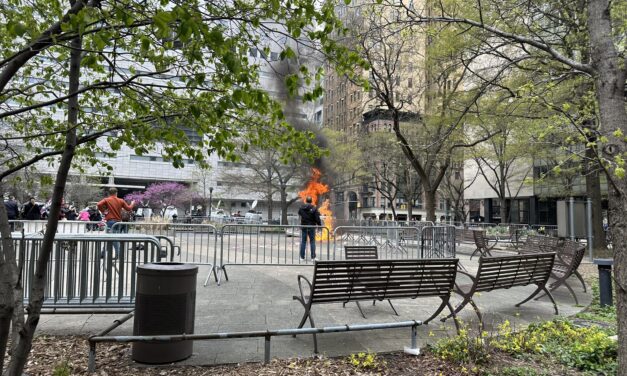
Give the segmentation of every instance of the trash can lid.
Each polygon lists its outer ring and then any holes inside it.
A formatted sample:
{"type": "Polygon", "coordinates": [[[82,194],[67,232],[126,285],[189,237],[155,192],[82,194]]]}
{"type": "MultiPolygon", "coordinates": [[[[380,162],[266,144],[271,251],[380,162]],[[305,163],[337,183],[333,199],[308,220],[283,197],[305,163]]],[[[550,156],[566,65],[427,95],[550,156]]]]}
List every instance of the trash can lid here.
{"type": "Polygon", "coordinates": [[[165,273],[168,274],[172,273],[176,275],[193,275],[197,274],[198,266],[193,264],[170,262],[165,262],[161,263],[152,263],[142,264],[137,266],[137,273],[145,275],[161,275],[165,273]]]}
{"type": "Polygon", "coordinates": [[[613,262],[614,260],[610,258],[595,258],[594,260],[593,258],[593,263],[597,265],[608,266],[614,265],[613,264],[613,262]]]}

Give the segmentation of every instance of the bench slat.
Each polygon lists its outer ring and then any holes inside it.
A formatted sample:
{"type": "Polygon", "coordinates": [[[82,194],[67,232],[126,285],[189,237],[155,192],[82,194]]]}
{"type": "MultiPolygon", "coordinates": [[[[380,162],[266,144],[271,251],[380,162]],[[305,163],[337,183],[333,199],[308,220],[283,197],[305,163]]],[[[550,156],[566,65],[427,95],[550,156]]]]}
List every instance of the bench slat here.
{"type": "Polygon", "coordinates": [[[453,288],[457,265],[457,259],[419,260],[366,260],[320,261],[315,263],[313,289],[311,299],[312,303],[320,303],[343,302],[359,300],[378,300],[394,298],[414,298],[424,296],[448,296],[453,288]]]}

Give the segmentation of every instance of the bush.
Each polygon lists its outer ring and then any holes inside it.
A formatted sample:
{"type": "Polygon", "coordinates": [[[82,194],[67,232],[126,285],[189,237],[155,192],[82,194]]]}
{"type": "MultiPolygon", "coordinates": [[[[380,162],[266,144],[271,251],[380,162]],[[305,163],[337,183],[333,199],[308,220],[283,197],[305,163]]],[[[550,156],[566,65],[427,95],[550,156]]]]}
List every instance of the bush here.
{"type": "Polygon", "coordinates": [[[482,365],[488,363],[494,350],[490,345],[491,342],[488,339],[489,334],[486,332],[476,332],[460,323],[462,327],[456,336],[438,341],[432,348],[432,351],[443,360],[450,361],[461,365],[466,364],[482,365]]]}
{"type": "MultiPolygon", "coordinates": [[[[439,341],[432,347],[433,352],[442,359],[456,363],[462,366],[479,366],[488,364],[493,354],[498,351],[515,356],[521,356],[527,354],[542,354],[550,357],[566,365],[584,371],[589,371],[604,375],[615,375],[617,370],[617,342],[609,338],[612,333],[597,326],[585,327],[577,327],[572,322],[565,320],[556,320],[547,322],[530,325],[526,330],[514,331],[508,320],[498,326],[497,333],[473,332],[465,328],[461,329],[457,336],[439,341]]],[[[528,376],[534,374],[524,374],[528,376]]]]}
{"type": "Polygon", "coordinates": [[[367,352],[368,353],[361,352],[356,354],[351,354],[348,359],[349,363],[356,368],[360,369],[379,370],[384,370],[386,363],[384,360],[379,359],[375,353],[367,352]]]}
{"type": "Polygon", "coordinates": [[[502,368],[496,371],[496,373],[493,372],[488,375],[490,376],[522,376],[550,376],[549,372],[539,372],[535,369],[530,367],[520,367],[516,366],[514,367],[508,367],[502,368]]]}
{"type": "Polygon", "coordinates": [[[64,362],[57,364],[54,369],[52,375],[55,376],[69,376],[72,374],[72,370],[70,366],[67,361],[64,361],[64,362]]]}

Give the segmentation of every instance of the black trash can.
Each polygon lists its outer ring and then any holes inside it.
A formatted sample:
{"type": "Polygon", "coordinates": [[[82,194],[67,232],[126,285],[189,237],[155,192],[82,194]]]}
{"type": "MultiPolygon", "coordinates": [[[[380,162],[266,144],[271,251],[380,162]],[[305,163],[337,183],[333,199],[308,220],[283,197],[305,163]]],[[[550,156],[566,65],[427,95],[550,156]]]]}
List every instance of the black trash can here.
{"type": "MultiPolygon", "coordinates": [[[[196,282],[198,267],[193,265],[178,263],[156,263],[137,266],[137,287],[134,322],[133,335],[167,335],[194,334],[196,282]]],[[[134,342],[132,348],[132,359],[138,362],[152,364],[167,363],[183,360],[191,356],[193,349],[193,340],[169,342],[134,342]]]]}

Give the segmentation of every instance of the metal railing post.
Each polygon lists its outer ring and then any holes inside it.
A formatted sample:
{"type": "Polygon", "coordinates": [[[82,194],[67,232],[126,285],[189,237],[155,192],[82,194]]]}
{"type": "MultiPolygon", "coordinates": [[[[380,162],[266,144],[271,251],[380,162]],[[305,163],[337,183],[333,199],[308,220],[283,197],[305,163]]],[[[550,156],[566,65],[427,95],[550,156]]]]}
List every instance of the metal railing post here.
{"type": "Polygon", "coordinates": [[[264,341],[264,364],[266,364],[266,365],[270,363],[271,355],[271,337],[270,335],[266,335],[264,341]]]}

